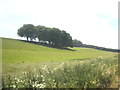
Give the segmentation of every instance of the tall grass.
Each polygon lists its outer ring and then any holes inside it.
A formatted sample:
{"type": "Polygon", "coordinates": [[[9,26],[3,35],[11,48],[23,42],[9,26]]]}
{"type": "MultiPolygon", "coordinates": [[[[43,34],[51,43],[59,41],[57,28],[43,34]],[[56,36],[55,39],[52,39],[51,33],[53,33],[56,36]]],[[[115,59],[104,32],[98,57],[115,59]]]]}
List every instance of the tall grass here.
{"type": "MultiPolygon", "coordinates": [[[[114,56],[113,58],[104,58],[100,56],[99,57],[86,60],[75,60],[58,63],[52,63],[41,65],[35,64],[37,65],[36,69],[31,63],[30,67],[32,68],[29,68],[18,74],[17,74],[14,72],[16,68],[13,68],[13,70],[12,74],[10,73],[3,73],[3,88],[118,88],[118,56],[114,56]]],[[[26,64],[24,64],[26,67],[27,68],[26,64]]],[[[17,72],[19,72],[18,70],[17,72]]]]}

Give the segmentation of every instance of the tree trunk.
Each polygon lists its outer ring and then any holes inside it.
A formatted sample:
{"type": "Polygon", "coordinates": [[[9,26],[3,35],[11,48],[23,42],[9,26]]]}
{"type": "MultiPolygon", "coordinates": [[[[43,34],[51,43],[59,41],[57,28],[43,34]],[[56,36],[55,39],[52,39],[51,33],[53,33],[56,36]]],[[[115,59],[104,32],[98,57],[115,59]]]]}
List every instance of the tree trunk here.
{"type": "Polygon", "coordinates": [[[49,46],[51,43],[49,40],[48,42],[49,46]]]}
{"type": "Polygon", "coordinates": [[[28,37],[26,37],[27,39],[28,42],[28,37]]]}

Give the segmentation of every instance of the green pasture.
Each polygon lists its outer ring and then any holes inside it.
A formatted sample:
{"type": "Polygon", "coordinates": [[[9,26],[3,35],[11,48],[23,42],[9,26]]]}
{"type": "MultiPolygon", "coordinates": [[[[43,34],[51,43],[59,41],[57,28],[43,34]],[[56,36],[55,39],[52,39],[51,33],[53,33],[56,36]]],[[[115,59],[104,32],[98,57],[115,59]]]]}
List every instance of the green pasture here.
{"type": "Polygon", "coordinates": [[[46,62],[59,62],[69,60],[80,60],[85,59],[92,58],[100,56],[105,57],[110,57],[115,55],[117,53],[103,51],[87,48],[70,48],[77,51],[63,50],[53,48],[45,47],[46,46],[37,45],[25,42],[19,41],[20,40],[9,39],[3,38],[2,41],[2,62],[5,63],[9,63],[7,62],[11,63],[24,62],[37,62],[41,63],[46,62]]]}

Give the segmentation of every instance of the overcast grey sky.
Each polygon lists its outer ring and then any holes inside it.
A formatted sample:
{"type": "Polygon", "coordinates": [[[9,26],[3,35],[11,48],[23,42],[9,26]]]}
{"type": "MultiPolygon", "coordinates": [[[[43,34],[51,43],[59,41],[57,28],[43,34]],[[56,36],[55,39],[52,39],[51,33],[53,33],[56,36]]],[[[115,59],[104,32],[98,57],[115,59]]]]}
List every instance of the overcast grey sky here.
{"type": "Polygon", "coordinates": [[[77,39],[81,41],[86,44],[88,44],[106,47],[111,48],[118,48],[118,1],[120,0],[0,0],[0,37],[16,38],[23,39],[23,38],[17,36],[17,29],[21,27],[24,24],[43,25],[49,27],[55,27],[61,29],[59,30],[64,30],[68,32],[74,38],[72,39],[77,39]]]}

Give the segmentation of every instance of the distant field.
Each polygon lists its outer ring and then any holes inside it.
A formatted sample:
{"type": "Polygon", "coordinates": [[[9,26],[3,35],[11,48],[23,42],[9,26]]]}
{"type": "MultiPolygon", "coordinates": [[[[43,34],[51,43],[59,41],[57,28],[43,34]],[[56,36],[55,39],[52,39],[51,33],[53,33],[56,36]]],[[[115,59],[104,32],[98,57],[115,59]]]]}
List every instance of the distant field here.
{"type": "Polygon", "coordinates": [[[87,48],[72,48],[70,49],[77,50],[77,51],[62,50],[53,48],[51,48],[39,45],[32,44],[16,40],[11,39],[7,39],[3,38],[2,40],[2,44],[3,48],[2,46],[3,58],[2,56],[3,60],[3,63],[8,62],[6,63],[10,62],[14,63],[21,62],[51,62],[55,61],[59,62],[67,60],[81,59],[85,59],[90,58],[101,56],[105,57],[109,57],[114,55],[117,53],[103,51],[87,48]]]}

